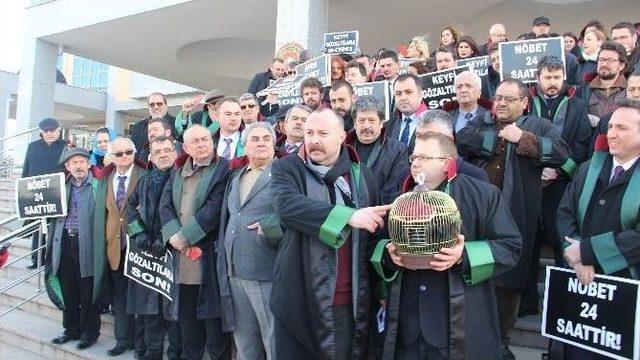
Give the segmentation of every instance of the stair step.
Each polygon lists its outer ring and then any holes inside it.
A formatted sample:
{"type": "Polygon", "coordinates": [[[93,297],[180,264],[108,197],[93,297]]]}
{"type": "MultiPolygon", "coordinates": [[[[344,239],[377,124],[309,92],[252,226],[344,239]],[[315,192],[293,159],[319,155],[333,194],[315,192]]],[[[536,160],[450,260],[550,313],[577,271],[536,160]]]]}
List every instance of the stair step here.
{"type": "MultiPolygon", "coordinates": [[[[56,322],[61,328],[62,318],[62,312],[51,302],[46,293],[44,293],[20,306],[23,311],[29,313],[50,319],[56,322]]],[[[33,295],[37,290],[36,284],[23,283],[10,289],[5,293],[0,295],[0,305],[10,307],[15,305],[33,295]]],[[[113,331],[114,317],[110,314],[105,314],[101,316],[101,325],[100,334],[108,336],[113,336],[113,331]]],[[[0,318],[1,323],[3,318],[0,318]]]]}
{"type": "Polygon", "coordinates": [[[536,315],[532,315],[521,318],[518,319],[511,334],[511,342],[513,345],[533,348],[542,349],[546,349],[548,344],[548,339],[547,339],[541,335],[541,314],[536,315]]]}
{"type": "Polygon", "coordinates": [[[0,340],[0,359],[15,359],[42,360],[46,360],[49,358],[44,357],[39,354],[32,352],[27,349],[12,346],[0,340]]]}
{"type": "MultiPolygon", "coordinates": [[[[101,335],[97,343],[88,349],[80,350],[74,348],[78,341],[71,341],[63,345],[56,345],[49,342],[62,331],[60,322],[47,317],[20,310],[16,310],[0,318],[0,343],[23,349],[28,349],[32,352],[47,359],[74,360],[93,359],[97,360],[118,359],[129,359],[133,356],[128,352],[118,357],[108,357],[106,351],[114,345],[115,341],[112,337],[101,335]]],[[[6,306],[0,306],[0,312],[7,310],[6,306]]]]}

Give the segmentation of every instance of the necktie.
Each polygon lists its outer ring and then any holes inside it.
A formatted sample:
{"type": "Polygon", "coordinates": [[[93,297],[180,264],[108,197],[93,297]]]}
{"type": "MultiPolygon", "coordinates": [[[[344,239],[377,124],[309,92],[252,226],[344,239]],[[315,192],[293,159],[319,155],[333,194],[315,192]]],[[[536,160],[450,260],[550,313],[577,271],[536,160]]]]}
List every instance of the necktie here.
{"type": "Polygon", "coordinates": [[[226,144],[222,154],[222,157],[229,159],[231,158],[231,144],[233,140],[230,138],[227,138],[223,139],[226,144]]]}
{"type": "MultiPolygon", "coordinates": [[[[120,211],[124,210],[125,202],[125,194],[126,196],[125,182],[127,178],[126,176],[118,176],[118,187],[116,195],[116,199],[117,205],[120,211]]],[[[120,250],[124,249],[126,246],[126,239],[124,230],[124,226],[120,226],[120,250]]]]}
{"type": "Polygon", "coordinates": [[[610,181],[610,184],[621,178],[625,171],[623,167],[619,165],[614,168],[613,175],[610,181]]]}
{"type": "Polygon", "coordinates": [[[298,147],[294,144],[286,144],[285,147],[285,151],[289,154],[297,150],[298,147]]]}
{"type": "Polygon", "coordinates": [[[410,128],[409,123],[411,122],[411,118],[410,117],[406,117],[403,121],[404,121],[404,128],[402,132],[400,137],[400,141],[404,143],[405,145],[409,146],[409,134],[410,128]]]}

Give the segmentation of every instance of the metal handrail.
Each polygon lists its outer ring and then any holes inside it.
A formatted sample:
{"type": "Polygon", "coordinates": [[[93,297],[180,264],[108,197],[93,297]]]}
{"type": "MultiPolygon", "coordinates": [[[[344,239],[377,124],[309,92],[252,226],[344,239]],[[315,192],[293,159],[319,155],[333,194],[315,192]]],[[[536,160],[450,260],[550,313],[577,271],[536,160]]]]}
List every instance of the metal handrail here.
{"type": "Polygon", "coordinates": [[[18,219],[18,218],[17,214],[13,214],[1,220],[0,221],[0,226],[3,226],[14,221],[18,219]]]}
{"type": "Polygon", "coordinates": [[[6,242],[11,243],[17,238],[21,238],[38,231],[38,226],[39,228],[41,222],[35,221],[21,227],[11,232],[0,237],[0,245],[6,242]]]}
{"type": "Polygon", "coordinates": [[[32,133],[32,132],[37,130],[40,128],[36,127],[35,127],[12,135],[1,138],[0,137],[0,142],[2,142],[16,137],[32,133]]]}

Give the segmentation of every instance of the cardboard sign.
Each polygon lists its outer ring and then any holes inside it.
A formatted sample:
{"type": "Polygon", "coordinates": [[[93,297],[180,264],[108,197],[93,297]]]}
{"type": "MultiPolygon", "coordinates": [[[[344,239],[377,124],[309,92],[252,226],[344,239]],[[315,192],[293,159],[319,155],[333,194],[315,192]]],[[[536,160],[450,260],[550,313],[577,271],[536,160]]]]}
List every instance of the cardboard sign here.
{"type": "Polygon", "coordinates": [[[357,84],[352,85],[354,92],[355,96],[366,96],[364,95],[373,96],[377,100],[384,106],[385,114],[385,119],[382,120],[385,121],[389,119],[390,112],[389,105],[389,100],[390,90],[388,81],[378,81],[376,82],[372,82],[357,84]]]}
{"type": "Polygon", "coordinates": [[[347,54],[356,55],[360,53],[358,45],[359,41],[359,31],[346,31],[342,32],[324,33],[324,54],[347,54]]]}
{"type": "Polygon", "coordinates": [[[544,56],[557,56],[565,65],[566,71],[566,62],[564,48],[564,41],[562,37],[556,37],[552,38],[546,38],[499,43],[500,65],[500,79],[511,78],[520,80],[526,83],[533,82],[537,82],[537,65],[540,59],[544,56]]]}
{"type": "Polygon", "coordinates": [[[460,66],[450,69],[438,71],[418,76],[422,84],[422,96],[426,105],[430,109],[441,109],[445,102],[456,100],[454,84],[455,76],[461,72],[469,70],[467,66],[461,67],[460,66]]]}
{"type": "Polygon", "coordinates": [[[471,71],[478,75],[484,81],[488,76],[488,68],[490,64],[490,56],[480,56],[476,57],[458,60],[457,65],[460,66],[467,66],[469,69],[471,71]]]}
{"type": "Polygon", "coordinates": [[[399,76],[401,74],[408,73],[408,68],[411,63],[418,62],[422,62],[423,60],[419,58],[399,58],[398,63],[399,61],[399,68],[398,72],[399,76]]]}
{"type": "Polygon", "coordinates": [[[174,278],[172,261],[173,255],[168,249],[162,257],[158,257],[138,248],[135,243],[130,241],[129,236],[127,236],[127,245],[124,269],[124,275],[130,279],[162,295],[171,302],[171,290],[174,278]]]}
{"type": "Polygon", "coordinates": [[[266,96],[272,93],[276,94],[279,96],[287,92],[293,87],[298,86],[304,77],[305,76],[290,76],[286,77],[282,77],[276,80],[277,81],[272,81],[268,87],[260,91],[256,95],[259,97],[266,96]]]}
{"type": "Polygon", "coordinates": [[[297,66],[296,67],[296,73],[298,76],[311,77],[315,77],[319,79],[322,84],[326,87],[331,85],[331,63],[329,55],[323,55],[309,60],[297,66]]]}
{"type": "Polygon", "coordinates": [[[616,359],[632,359],[636,360],[640,358],[640,300],[639,295],[640,281],[609,276],[597,275],[592,283],[584,286],[579,282],[573,270],[547,266],[541,331],[544,336],[616,359]]]}
{"type": "Polygon", "coordinates": [[[16,189],[16,212],[20,220],[31,219],[38,219],[67,216],[67,198],[65,182],[65,177],[63,173],[56,173],[45,175],[23,178],[17,180],[16,189]]]}

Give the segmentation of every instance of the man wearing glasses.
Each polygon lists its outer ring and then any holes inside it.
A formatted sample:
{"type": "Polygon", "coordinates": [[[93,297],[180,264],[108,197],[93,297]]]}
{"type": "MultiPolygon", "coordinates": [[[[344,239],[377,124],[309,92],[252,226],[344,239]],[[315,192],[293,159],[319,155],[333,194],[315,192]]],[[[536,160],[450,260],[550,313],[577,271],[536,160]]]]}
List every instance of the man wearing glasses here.
{"type": "Polygon", "coordinates": [[[587,103],[589,116],[592,127],[596,127],[600,119],[603,115],[611,113],[617,109],[616,100],[625,98],[626,79],[622,74],[627,61],[626,50],[622,45],[608,41],[602,44],[598,57],[597,66],[597,76],[581,85],[578,94],[587,103]]]}
{"type": "Polygon", "coordinates": [[[114,324],[114,336],[117,342],[115,346],[107,352],[109,356],[116,356],[134,348],[134,316],[126,313],[128,280],[123,273],[125,259],[127,222],[128,200],[137,185],[138,179],[146,170],[133,162],[136,148],[131,139],[119,137],[109,144],[108,152],[113,159],[113,163],[104,169],[103,175],[96,188],[96,199],[94,237],[95,241],[94,262],[94,298],[99,298],[102,287],[108,275],[111,279],[113,308],[115,317],[114,324]]]}
{"type": "MultiPolygon", "coordinates": [[[[148,106],[150,116],[134,124],[131,134],[131,139],[137,149],[143,149],[149,140],[147,136],[149,120],[154,119],[163,119],[170,124],[174,124],[175,118],[166,111],[168,110],[166,97],[163,93],[155,92],[150,94],[147,100],[148,106]]],[[[176,139],[177,134],[175,129],[172,129],[172,136],[176,139]]]]}
{"type": "Polygon", "coordinates": [[[475,118],[457,134],[456,141],[461,154],[468,160],[485,169],[491,183],[501,189],[522,236],[523,242],[521,258],[513,269],[495,278],[497,305],[498,303],[503,360],[515,358],[508,348],[510,338],[509,334],[515,323],[518,312],[521,293],[527,283],[531,264],[542,195],[542,182],[541,177],[543,168],[560,168],[568,159],[568,147],[562,139],[560,130],[550,120],[523,114],[528,105],[528,90],[520,80],[508,79],[501,82],[496,91],[493,108],[494,117],[488,112],[483,118],[475,118]]]}
{"type": "Polygon", "coordinates": [[[254,122],[259,121],[263,121],[264,117],[259,111],[259,107],[258,100],[255,95],[249,93],[245,93],[239,97],[239,101],[241,110],[241,115],[242,123],[246,126],[254,122]]]}
{"type": "MultiPolygon", "coordinates": [[[[269,86],[271,82],[276,80],[286,75],[286,69],[287,67],[283,59],[278,58],[274,58],[269,68],[264,72],[257,73],[253,78],[247,90],[247,93],[256,94],[269,86]]],[[[278,110],[277,96],[273,93],[268,96],[259,97],[260,107],[260,112],[263,116],[268,117],[274,115],[278,110]]]]}

